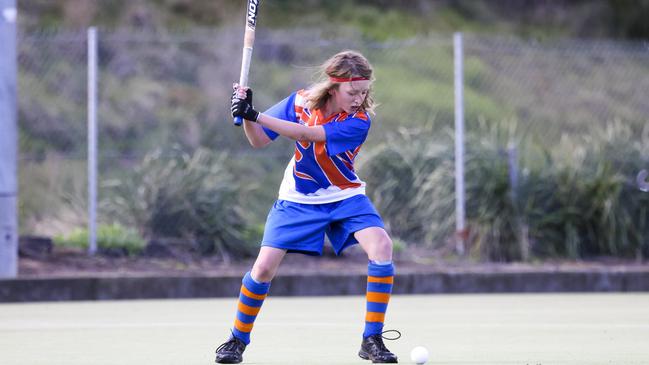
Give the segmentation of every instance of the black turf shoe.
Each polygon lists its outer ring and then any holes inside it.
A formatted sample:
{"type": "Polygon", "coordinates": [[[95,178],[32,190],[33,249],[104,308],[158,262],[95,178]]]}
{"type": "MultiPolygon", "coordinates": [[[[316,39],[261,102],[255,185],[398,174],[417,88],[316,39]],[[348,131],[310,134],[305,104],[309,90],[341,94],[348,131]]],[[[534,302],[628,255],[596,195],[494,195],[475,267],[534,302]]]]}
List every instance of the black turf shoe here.
{"type": "Polygon", "coordinates": [[[226,342],[219,346],[216,350],[216,363],[227,364],[236,364],[241,363],[243,359],[242,355],[247,345],[244,342],[233,336],[226,342]]]}
{"type": "Polygon", "coordinates": [[[389,351],[383,343],[383,339],[381,334],[376,334],[363,339],[358,355],[362,358],[366,360],[370,360],[374,363],[398,363],[397,356],[389,351]]]}

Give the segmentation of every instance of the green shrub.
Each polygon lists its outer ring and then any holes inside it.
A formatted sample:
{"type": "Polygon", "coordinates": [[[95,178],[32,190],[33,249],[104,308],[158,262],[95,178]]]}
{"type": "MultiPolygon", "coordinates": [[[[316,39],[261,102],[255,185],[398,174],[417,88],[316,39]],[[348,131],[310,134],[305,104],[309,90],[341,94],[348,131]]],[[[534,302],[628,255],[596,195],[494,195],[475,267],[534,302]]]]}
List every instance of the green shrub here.
{"type": "Polygon", "coordinates": [[[113,179],[106,184],[111,196],[104,204],[104,209],[109,216],[136,226],[147,240],[157,240],[163,242],[168,239],[181,240],[191,243],[195,249],[205,254],[216,253],[224,257],[249,255],[254,247],[250,239],[258,234],[258,229],[254,228],[245,212],[247,206],[242,205],[246,195],[252,192],[256,187],[254,175],[233,164],[227,154],[200,149],[191,154],[176,148],[171,150],[160,149],[146,155],[142,162],[120,179],[113,179]]]}
{"type": "MultiPolygon", "coordinates": [[[[649,162],[649,126],[638,132],[625,123],[615,122],[584,137],[571,136],[551,147],[541,146],[521,132],[515,120],[489,124],[483,121],[471,129],[466,139],[465,172],[466,212],[467,224],[470,230],[470,252],[479,259],[495,261],[527,260],[533,257],[560,257],[576,259],[598,256],[649,257],[649,195],[637,189],[634,180],[637,172],[649,162]],[[511,176],[519,176],[515,187],[511,176]]],[[[452,241],[455,228],[454,147],[451,132],[433,127],[396,133],[385,143],[373,149],[359,171],[368,184],[368,194],[382,214],[391,233],[406,242],[422,244],[434,249],[445,247],[452,241]]]]}
{"type": "MultiPolygon", "coordinates": [[[[145,242],[134,229],[126,227],[116,223],[109,225],[100,224],[97,228],[97,245],[100,251],[110,252],[119,251],[129,255],[133,255],[141,253],[145,246],[145,242]]],[[[78,228],[66,235],[59,235],[54,237],[54,243],[60,246],[88,249],[89,233],[87,228],[78,228]]]]}
{"type": "Polygon", "coordinates": [[[635,184],[635,176],[649,161],[649,125],[641,131],[634,131],[629,125],[616,121],[603,128],[596,129],[588,136],[563,141],[554,149],[551,159],[555,163],[537,173],[536,184],[529,187],[528,199],[532,199],[535,204],[527,213],[530,219],[531,233],[539,243],[536,247],[542,255],[558,255],[576,258],[603,255],[630,257],[649,256],[649,234],[647,214],[649,207],[649,195],[638,190],[635,184]]]}
{"type": "Polygon", "coordinates": [[[389,138],[387,142],[376,147],[365,156],[359,165],[359,174],[367,183],[368,195],[382,215],[391,234],[406,241],[422,243],[430,247],[437,247],[444,244],[445,239],[454,233],[453,159],[452,150],[444,140],[448,138],[447,132],[436,133],[432,132],[436,127],[435,123],[431,123],[421,129],[402,130],[389,138]]]}

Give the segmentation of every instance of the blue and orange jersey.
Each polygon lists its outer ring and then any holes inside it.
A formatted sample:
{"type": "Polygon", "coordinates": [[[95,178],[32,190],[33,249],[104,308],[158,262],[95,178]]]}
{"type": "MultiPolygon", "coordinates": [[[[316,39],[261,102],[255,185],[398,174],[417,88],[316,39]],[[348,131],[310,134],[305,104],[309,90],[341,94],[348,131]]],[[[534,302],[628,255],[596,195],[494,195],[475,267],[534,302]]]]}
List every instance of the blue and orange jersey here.
{"type": "MultiPolygon", "coordinates": [[[[354,161],[368,134],[371,123],[368,113],[361,111],[351,114],[343,112],[325,118],[319,110],[309,110],[306,106],[305,90],[299,90],[263,113],[280,119],[309,126],[323,125],[327,141],[319,142],[296,141],[294,155],[286,169],[279,193],[279,199],[306,204],[321,204],[339,201],[354,195],[365,193],[365,183],[359,179],[354,169],[354,161]]],[[[263,128],[270,139],[276,139],[278,134],[269,129],[263,128]]]]}

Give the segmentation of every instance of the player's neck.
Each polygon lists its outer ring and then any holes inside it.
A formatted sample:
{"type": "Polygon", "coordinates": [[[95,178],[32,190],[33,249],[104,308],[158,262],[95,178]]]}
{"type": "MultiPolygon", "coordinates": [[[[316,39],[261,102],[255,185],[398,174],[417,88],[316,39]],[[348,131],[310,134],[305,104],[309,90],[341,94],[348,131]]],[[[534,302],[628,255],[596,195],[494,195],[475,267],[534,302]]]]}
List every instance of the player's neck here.
{"type": "Polygon", "coordinates": [[[330,99],[324,106],[321,110],[322,115],[325,120],[329,118],[333,115],[343,112],[341,108],[336,105],[335,101],[334,101],[330,99]]]}

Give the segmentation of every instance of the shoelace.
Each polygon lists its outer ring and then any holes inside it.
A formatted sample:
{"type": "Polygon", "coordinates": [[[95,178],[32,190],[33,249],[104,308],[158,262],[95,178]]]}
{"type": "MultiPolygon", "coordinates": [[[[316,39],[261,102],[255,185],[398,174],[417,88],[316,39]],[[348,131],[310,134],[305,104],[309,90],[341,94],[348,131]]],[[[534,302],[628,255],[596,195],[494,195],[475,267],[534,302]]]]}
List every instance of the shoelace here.
{"type": "Polygon", "coordinates": [[[233,337],[227,341],[219,346],[216,350],[216,352],[218,352],[223,349],[227,351],[232,351],[236,350],[238,346],[237,342],[241,341],[236,338],[237,337],[233,337]]]}
{"type": "Polygon", "coordinates": [[[216,350],[216,352],[218,352],[224,349],[227,351],[231,351],[233,350],[235,346],[234,347],[235,340],[233,339],[230,340],[220,345],[216,350]]]}
{"type": "Polygon", "coordinates": [[[401,335],[400,331],[396,330],[392,329],[394,330],[387,330],[382,332],[381,335],[382,338],[388,340],[396,340],[400,338],[401,336],[401,335]],[[385,334],[387,333],[391,333],[394,332],[398,335],[397,336],[392,338],[390,337],[386,337],[385,334]]]}
{"type": "Polygon", "coordinates": [[[383,342],[383,339],[390,340],[390,341],[399,339],[401,337],[401,333],[397,330],[386,330],[379,334],[373,336],[377,337],[377,341],[375,342],[379,348],[380,352],[389,352],[389,351],[383,342]],[[396,337],[386,337],[385,334],[388,333],[394,333],[392,332],[396,333],[396,337]]]}

